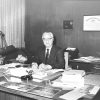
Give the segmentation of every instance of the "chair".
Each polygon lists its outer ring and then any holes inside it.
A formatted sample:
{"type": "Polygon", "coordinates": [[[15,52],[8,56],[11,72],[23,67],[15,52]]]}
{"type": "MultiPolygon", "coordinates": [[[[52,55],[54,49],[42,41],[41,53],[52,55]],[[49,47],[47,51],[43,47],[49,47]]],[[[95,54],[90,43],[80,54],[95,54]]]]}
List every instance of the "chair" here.
{"type": "Polygon", "coordinates": [[[70,69],[68,68],[78,69],[77,68],[77,66],[72,64],[70,60],[72,60],[78,58],[79,58],[79,50],[76,48],[67,48],[64,50],[65,54],[65,68],[70,69]],[[69,66],[70,66],[71,67],[69,67],[69,66]],[[74,68],[74,67],[75,67],[76,68],[74,68]]]}

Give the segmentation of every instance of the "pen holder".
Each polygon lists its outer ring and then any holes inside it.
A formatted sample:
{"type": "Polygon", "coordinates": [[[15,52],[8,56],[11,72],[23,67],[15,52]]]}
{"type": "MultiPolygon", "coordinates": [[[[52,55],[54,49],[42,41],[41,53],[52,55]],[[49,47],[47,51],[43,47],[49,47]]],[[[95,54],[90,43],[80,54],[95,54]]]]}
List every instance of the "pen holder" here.
{"type": "Polygon", "coordinates": [[[25,75],[20,77],[22,78],[20,79],[25,80],[32,80],[33,79],[32,75],[25,75]]]}

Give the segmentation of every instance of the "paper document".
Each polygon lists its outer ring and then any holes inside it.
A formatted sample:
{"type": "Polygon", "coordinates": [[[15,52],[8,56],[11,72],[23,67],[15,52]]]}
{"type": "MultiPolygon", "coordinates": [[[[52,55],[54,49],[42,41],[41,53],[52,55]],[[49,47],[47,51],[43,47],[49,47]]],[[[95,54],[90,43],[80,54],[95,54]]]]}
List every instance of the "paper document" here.
{"type": "Polygon", "coordinates": [[[94,86],[92,90],[91,88],[90,92],[89,90],[90,94],[94,94],[94,95],[99,91],[100,87],[98,86],[94,86]]]}
{"type": "Polygon", "coordinates": [[[21,65],[21,63],[9,63],[11,64],[0,65],[0,67],[4,67],[8,68],[12,67],[11,68],[13,67],[14,69],[17,65],[21,65]]]}
{"type": "Polygon", "coordinates": [[[17,82],[18,83],[22,82],[20,78],[11,77],[10,80],[10,82],[17,82]]]}
{"type": "Polygon", "coordinates": [[[59,97],[66,100],[76,100],[84,96],[85,95],[87,95],[85,93],[81,93],[79,89],[74,89],[76,90],[73,90],[59,97]]]}
{"type": "Polygon", "coordinates": [[[21,68],[14,68],[9,70],[9,74],[13,76],[19,77],[29,74],[27,72],[27,68],[19,67],[21,68]]]}

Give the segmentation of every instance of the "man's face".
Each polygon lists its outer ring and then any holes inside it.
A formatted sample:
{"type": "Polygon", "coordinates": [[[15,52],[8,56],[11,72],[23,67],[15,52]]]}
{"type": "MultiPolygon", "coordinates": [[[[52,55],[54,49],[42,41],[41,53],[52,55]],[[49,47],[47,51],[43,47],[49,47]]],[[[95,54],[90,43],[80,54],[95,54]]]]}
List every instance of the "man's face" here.
{"type": "Polygon", "coordinates": [[[43,42],[46,47],[47,48],[48,48],[52,47],[54,38],[53,39],[53,35],[49,33],[44,33],[42,37],[43,42]]]}

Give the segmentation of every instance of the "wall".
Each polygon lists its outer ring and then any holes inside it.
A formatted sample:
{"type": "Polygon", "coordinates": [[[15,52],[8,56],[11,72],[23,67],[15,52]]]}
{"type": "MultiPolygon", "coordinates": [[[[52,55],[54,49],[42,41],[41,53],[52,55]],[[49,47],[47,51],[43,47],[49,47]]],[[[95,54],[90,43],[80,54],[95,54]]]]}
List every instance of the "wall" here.
{"type": "Polygon", "coordinates": [[[81,54],[85,56],[91,55],[95,56],[99,56],[100,54],[100,32],[89,32],[83,31],[83,16],[86,15],[100,15],[100,0],[26,0],[26,17],[25,21],[26,21],[25,27],[26,25],[25,36],[26,48],[31,52],[34,54],[36,52],[36,48],[40,46],[42,44],[41,37],[42,33],[45,31],[50,31],[54,33],[55,33],[57,40],[57,45],[63,48],[65,48],[69,46],[78,48],[79,49],[81,54]],[[63,27],[63,20],[73,20],[73,29],[71,30],[64,30],[63,27]]]}

